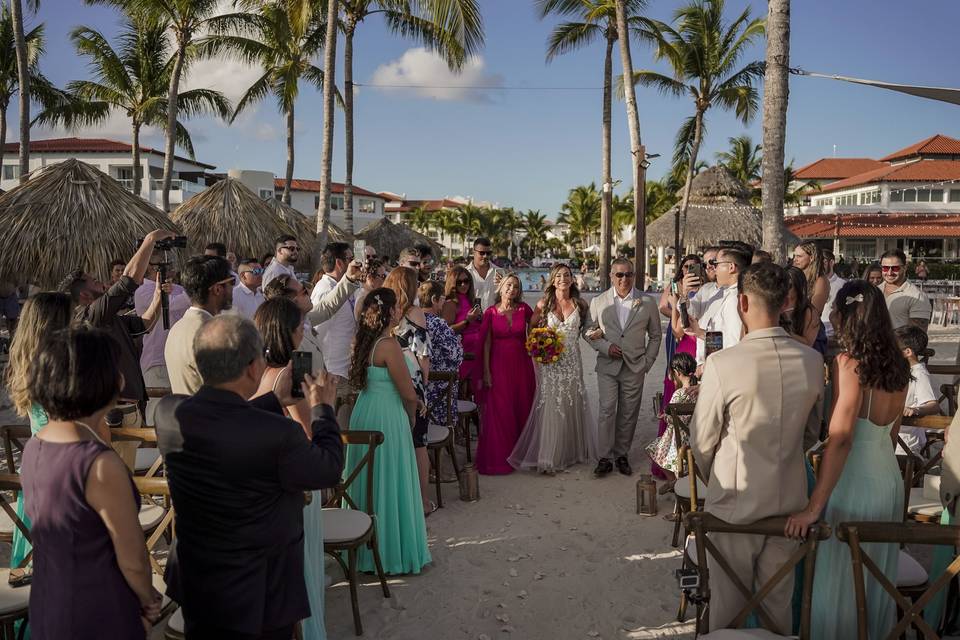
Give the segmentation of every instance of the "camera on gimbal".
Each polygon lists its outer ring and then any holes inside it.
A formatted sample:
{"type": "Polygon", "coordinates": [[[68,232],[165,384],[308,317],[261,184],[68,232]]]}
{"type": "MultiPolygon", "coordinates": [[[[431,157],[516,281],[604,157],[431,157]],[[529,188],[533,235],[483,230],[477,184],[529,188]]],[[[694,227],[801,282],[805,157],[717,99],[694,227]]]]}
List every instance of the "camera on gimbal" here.
{"type": "Polygon", "coordinates": [[[157,241],[155,244],[155,249],[162,251],[168,251],[177,248],[187,248],[187,236],[175,236],[175,237],[157,241]]]}

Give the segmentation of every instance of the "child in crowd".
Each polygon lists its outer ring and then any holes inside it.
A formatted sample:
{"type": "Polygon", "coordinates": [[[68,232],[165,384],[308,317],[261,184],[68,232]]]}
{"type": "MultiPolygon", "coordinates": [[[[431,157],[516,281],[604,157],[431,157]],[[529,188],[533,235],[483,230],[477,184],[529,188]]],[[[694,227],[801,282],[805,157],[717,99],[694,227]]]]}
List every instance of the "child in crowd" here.
{"type": "MultiPolygon", "coordinates": [[[[676,480],[680,467],[675,429],[672,418],[668,415],[661,415],[660,418],[666,421],[667,426],[663,433],[648,444],[645,449],[651,459],[665,471],[668,480],[660,487],[660,493],[664,494],[671,490],[676,480]]],[[[675,388],[668,404],[687,404],[696,402],[699,390],[696,372],[697,366],[695,358],[690,353],[678,352],[671,358],[669,374],[675,388]]],[[[687,443],[687,436],[682,431],[680,439],[680,446],[687,443]]],[[[682,416],[681,419],[685,424],[689,424],[690,416],[682,416]]]]}
{"type": "MultiPolygon", "coordinates": [[[[929,372],[919,358],[927,353],[928,337],[922,329],[913,325],[906,325],[895,330],[896,338],[904,356],[909,361],[911,374],[903,413],[904,417],[935,415],[940,414],[940,408],[933,390],[929,372]]],[[[919,455],[926,443],[925,430],[917,427],[901,426],[900,435],[903,440],[915,454],[919,455]]],[[[898,444],[897,455],[907,455],[898,444]]]]}

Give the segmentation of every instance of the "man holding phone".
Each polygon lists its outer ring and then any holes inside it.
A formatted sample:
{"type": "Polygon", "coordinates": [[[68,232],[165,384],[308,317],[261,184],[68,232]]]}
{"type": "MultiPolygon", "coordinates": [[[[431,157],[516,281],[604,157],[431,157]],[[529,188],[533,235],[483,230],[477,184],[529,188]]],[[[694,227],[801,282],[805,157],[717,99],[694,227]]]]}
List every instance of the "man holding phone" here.
{"type": "Polygon", "coordinates": [[[716,257],[710,260],[709,265],[715,268],[717,292],[708,299],[704,308],[700,310],[700,315],[691,314],[691,331],[697,338],[697,362],[702,365],[707,355],[707,334],[711,332],[711,353],[718,348],[728,348],[739,343],[743,327],[740,317],[737,311],[738,281],[740,274],[750,265],[751,256],[738,247],[721,247],[717,252],[716,257]]]}
{"type": "Polygon", "coordinates": [[[473,258],[471,262],[466,268],[473,278],[474,282],[474,289],[479,299],[480,309],[484,311],[495,303],[497,288],[502,277],[500,271],[491,263],[493,254],[491,241],[485,237],[479,237],[474,241],[473,250],[473,258]]]}

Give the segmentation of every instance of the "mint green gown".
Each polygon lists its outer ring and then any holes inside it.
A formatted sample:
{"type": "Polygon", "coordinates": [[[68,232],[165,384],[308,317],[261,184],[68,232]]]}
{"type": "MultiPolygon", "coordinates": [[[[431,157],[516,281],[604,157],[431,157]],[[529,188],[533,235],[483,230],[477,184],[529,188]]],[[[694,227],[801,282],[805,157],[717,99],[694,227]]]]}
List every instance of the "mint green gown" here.
{"type": "MultiPolygon", "coordinates": [[[[384,570],[388,574],[418,574],[426,564],[431,562],[410,424],[401,398],[386,368],[371,365],[367,369],[367,384],[358,397],[350,419],[350,430],[378,430],[384,433],[384,443],[377,448],[374,461],[374,511],[376,516],[378,547],[384,570]]],[[[366,474],[360,473],[349,489],[350,496],[361,510],[366,510],[366,474]]],[[[366,453],[367,447],[360,445],[347,446],[344,477],[348,477],[366,453]]],[[[372,552],[364,545],[358,555],[358,570],[365,572],[375,572],[372,552]]]]}
{"type": "MultiPolygon", "coordinates": [[[[857,418],[853,442],[841,475],[828,501],[824,519],[834,530],[840,522],[865,521],[901,522],[902,518],[903,490],[901,474],[890,438],[891,425],[877,425],[867,418],[857,418]]],[[[818,546],[813,591],[810,637],[819,640],[846,640],[857,637],[857,617],[851,559],[848,545],[833,536],[818,546]]],[[[893,627],[895,618],[895,603],[874,578],[865,571],[868,638],[884,638],[893,627]]],[[[883,543],[862,543],[861,547],[892,582],[896,584],[898,565],[898,545],[883,543]]],[[[869,417],[872,403],[872,392],[866,413],[869,417]]]]}
{"type": "MultiPolygon", "coordinates": [[[[31,545],[23,536],[18,528],[14,526],[10,566],[15,569],[32,549],[31,545]]],[[[43,409],[36,405],[32,405],[29,414],[31,431],[34,435],[47,425],[48,419],[43,409]]],[[[23,492],[18,492],[15,510],[19,518],[21,518],[26,526],[30,528],[31,524],[25,512],[23,501],[23,492]]]]}

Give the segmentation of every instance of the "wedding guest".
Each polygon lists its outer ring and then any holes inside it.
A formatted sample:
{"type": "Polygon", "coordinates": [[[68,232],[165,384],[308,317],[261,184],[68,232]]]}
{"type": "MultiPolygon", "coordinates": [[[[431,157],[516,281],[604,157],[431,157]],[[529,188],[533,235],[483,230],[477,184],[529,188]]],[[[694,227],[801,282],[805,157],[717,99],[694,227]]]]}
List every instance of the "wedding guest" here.
{"type": "Polygon", "coordinates": [[[493,305],[497,290],[502,274],[492,262],[493,253],[491,240],[484,237],[477,237],[473,244],[473,257],[466,269],[473,279],[473,287],[476,292],[476,296],[480,298],[480,304],[482,312],[493,305]]]}
{"type": "MultiPolygon", "coordinates": [[[[670,372],[674,389],[670,397],[664,405],[664,411],[661,415],[661,420],[667,421],[667,428],[646,447],[646,451],[656,465],[664,470],[667,481],[662,484],[659,490],[660,495],[667,493],[673,488],[679,472],[678,450],[676,445],[675,428],[673,421],[666,413],[666,408],[671,404],[691,404],[696,402],[699,390],[695,358],[689,353],[680,352],[675,354],[670,363],[670,372]]],[[[688,439],[682,431],[680,437],[681,445],[688,444],[688,439]]],[[[690,416],[682,416],[678,418],[687,426],[690,421],[690,416]]]]}
{"type": "Polygon", "coordinates": [[[807,280],[803,271],[796,267],[792,266],[785,269],[790,283],[784,308],[781,312],[780,319],[780,325],[790,334],[803,344],[816,350],[822,355],[826,354],[827,344],[826,333],[821,323],[819,314],[807,296],[807,280]]]}
{"type": "Polygon", "coordinates": [[[829,295],[824,308],[821,314],[821,320],[828,340],[833,337],[833,329],[830,323],[829,317],[832,311],[834,301],[839,290],[847,281],[840,277],[836,272],[836,257],[833,251],[829,249],[823,250],[824,268],[824,275],[827,277],[829,285],[829,295]]]}
{"type": "MultiPolygon", "coordinates": [[[[70,326],[72,314],[72,303],[68,294],[57,292],[40,292],[27,299],[23,307],[20,320],[20,328],[11,342],[8,362],[5,372],[5,381],[10,400],[17,415],[29,418],[31,433],[35,436],[48,422],[48,417],[44,410],[30,395],[28,377],[30,366],[38,356],[42,340],[70,326]]],[[[13,527],[10,566],[15,569],[31,550],[31,546],[18,527],[13,527]]],[[[18,492],[15,508],[17,515],[25,520],[26,527],[30,528],[30,521],[25,516],[23,492],[18,492]]]]}
{"type": "Polygon", "coordinates": [[[253,638],[289,640],[296,622],[311,615],[304,575],[304,492],[333,487],[340,481],[343,462],[343,448],[332,405],[336,390],[328,375],[318,381],[308,376],[301,388],[311,407],[310,440],[306,439],[301,425],[283,415],[283,406],[292,406],[291,376],[279,375],[274,391],[247,401],[258,391],[265,369],[263,342],[253,322],[229,313],[211,319],[200,328],[194,341],[195,361],[204,384],[192,398],[174,394],[161,400],[157,412],[157,442],[165,461],[172,498],[177,510],[177,539],[166,568],[167,594],[183,608],[186,638],[253,638]]]}
{"type": "Polygon", "coordinates": [[[433,248],[428,244],[417,244],[414,248],[418,251],[420,262],[420,266],[418,276],[420,283],[425,282],[431,279],[431,275],[434,269],[434,265],[433,248]]]}
{"type": "Polygon", "coordinates": [[[126,263],[124,260],[119,259],[115,259],[110,262],[109,266],[110,280],[109,284],[112,285],[117,283],[123,275],[125,269],[126,263]]]}
{"type": "MultiPolygon", "coordinates": [[[[940,414],[940,407],[936,399],[930,375],[924,363],[919,359],[927,353],[928,338],[924,330],[912,325],[907,325],[895,330],[898,345],[909,364],[911,377],[908,387],[903,413],[904,417],[936,415],[940,414]]],[[[914,453],[919,456],[926,443],[926,430],[920,427],[902,426],[899,434],[901,438],[914,453]]],[[[906,455],[898,443],[897,448],[898,455],[906,455]]]]}
{"type": "Polygon", "coordinates": [[[460,266],[455,266],[447,272],[445,283],[445,292],[446,300],[442,310],[443,318],[461,338],[465,358],[460,370],[460,379],[468,383],[470,392],[479,397],[482,384],[482,356],[479,330],[483,312],[474,288],[474,280],[468,271],[460,266]],[[467,354],[473,356],[472,360],[465,359],[467,354]]]}
{"type": "Polygon", "coordinates": [[[270,261],[260,263],[266,265],[262,280],[262,286],[266,287],[274,278],[282,274],[296,277],[296,266],[300,256],[300,245],[294,236],[286,234],[277,237],[274,244],[275,252],[270,261]]]}
{"type": "Polygon", "coordinates": [[[882,289],[894,329],[908,325],[914,325],[926,331],[932,315],[932,306],[930,300],[926,294],[907,280],[906,256],[901,249],[893,249],[884,253],[881,259],[881,267],[883,282],[882,289]]]}
{"type": "Polygon", "coordinates": [[[350,304],[353,294],[359,289],[362,265],[356,261],[351,246],[343,242],[330,242],[324,249],[321,256],[321,267],[325,273],[310,295],[314,310],[307,317],[316,330],[323,352],[326,370],[338,378],[338,399],[344,400],[350,391],[346,382],[350,358],[350,346],[356,326],[355,314],[350,304]]]}
{"type": "Polygon", "coordinates": [[[45,337],[29,369],[27,387],[29,397],[43,410],[49,421],[24,447],[21,474],[26,511],[30,519],[34,551],[32,586],[30,594],[30,623],[33,640],[60,639],[145,638],[150,627],[159,618],[162,596],[153,586],[151,569],[138,516],[140,497],[121,458],[109,446],[110,435],[104,419],[120,397],[123,381],[120,371],[120,347],[112,337],[100,330],[78,329],[58,332],[45,337]]]}
{"type": "MultiPolygon", "coordinates": [[[[413,268],[400,266],[389,273],[383,286],[394,291],[402,316],[393,332],[407,361],[420,405],[426,406],[426,383],[429,378],[431,345],[426,326],[426,319],[423,310],[414,306],[418,284],[417,271],[413,268]]],[[[429,515],[437,509],[437,505],[428,499],[430,462],[426,448],[429,419],[426,411],[418,411],[414,404],[408,407],[413,425],[412,435],[421,487],[421,492],[425,514],[429,515]]]]}
{"type": "Polygon", "coordinates": [[[581,298],[571,270],[566,264],[560,263],[551,269],[548,285],[531,318],[531,326],[552,328],[558,332],[566,347],[555,364],[537,365],[538,385],[530,415],[508,461],[515,469],[536,469],[540,472],[551,475],[570,466],[597,457],[597,433],[587,405],[579,340],[589,321],[589,306],[581,298]]]}
{"type": "MultiPolygon", "coordinates": [[[[353,350],[350,371],[350,384],[360,392],[351,416],[350,429],[382,430],[385,438],[374,459],[374,475],[378,483],[373,508],[377,518],[377,552],[385,572],[391,574],[419,573],[432,560],[428,549],[423,506],[412,439],[409,435],[411,426],[404,404],[419,404],[407,361],[398,342],[391,334],[402,318],[402,310],[392,289],[381,288],[373,291],[364,299],[353,350]]],[[[360,510],[367,509],[365,477],[361,476],[351,485],[350,494],[360,510]]],[[[348,447],[345,473],[350,474],[367,452],[356,447],[348,447]]],[[[357,566],[360,571],[371,572],[375,570],[374,558],[369,549],[361,547],[357,566]]]]}
{"type": "Polygon", "coordinates": [[[771,253],[767,251],[763,250],[755,250],[752,257],[751,264],[766,263],[773,263],[773,257],[771,253]]]}
{"type": "Polygon", "coordinates": [[[691,304],[691,329],[697,337],[697,364],[702,364],[706,357],[706,332],[720,332],[722,336],[722,348],[728,348],[740,342],[743,325],[738,310],[738,280],[740,275],[750,264],[751,254],[738,247],[729,246],[718,249],[716,258],[710,260],[709,264],[715,268],[717,290],[703,305],[691,304]]]}
{"type": "Polygon", "coordinates": [[[882,269],[878,263],[872,263],[865,268],[863,273],[862,278],[871,284],[878,287],[882,285],[883,281],[882,269]]]}
{"type": "MultiPolygon", "coordinates": [[[[863,521],[900,522],[903,515],[903,484],[893,448],[901,420],[910,376],[909,365],[899,350],[881,290],[863,281],[852,281],[843,286],[836,297],[832,321],[842,351],[834,361],[832,378],[836,381],[829,434],[815,487],[805,508],[789,517],[786,529],[788,536],[803,537],[810,525],[822,518],[833,527],[842,522],[863,521]]],[[[832,538],[820,544],[813,590],[811,637],[826,640],[851,638],[857,635],[857,614],[852,585],[853,576],[849,548],[838,539],[832,538]]],[[[866,583],[866,604],[870,638],[884,638],[893,626],[895,605],[877,581],[871,580],[866,583]]],[[[898,559],[897,544],[864,544],[864,550],[891,581],[896,582],[898,559]]]]}
{"type": "MultiPolygon", "coordinates": [[[[418,297],[427,322],[427,329],[431,345],[430,365],[432,370],[442,372],[458,372],[463,360],[463,349],[458,337],[440,316],[442,306],[445,300],[442,284],[436,281],[428,281],[421,284],[418,290],[418,297]]],[[[458,418],[455,407],[452,411],[446,400],[448,385],[453,385],[452,394],[453,400],[457,398],[457,382],[431,381],[427,387],[427,405],[430,411],[430,423],[442,425],[452,425],[458,418]]]]}
{"type": "Polygon", "coordinates": [[[420,271],[422,262],[419,251],[415,248],[411,247],[407,247],[400,251],[397,263],[399,267],[406,267],[411,269],[417,274],[419,282],[420,271]]]}
{"type": "MultiPolygon", "coordinates": [[[[698,469],[707,480],[704,511],[732,524],[747,524],[771,516],[786,515],[805,504],[807,495],[804,450],[816,441],[820,424],[819,410],[823,388],[823,362],[819,355],[790,336],[778,323],[790,283],[784,269],[772,263],[759,263],[745,268],[739,280],[738,309],[746,328],[746,335],[736,346],[714,353],[705,361],[698,399],[690,425],[691,446],[698,469]]],[[[741,581],[749,586],[766,583],[797,546],[791,541],[776,537],[711,534],[711,539],[741,581]]],[[[712,556],[707,560],[711,578],[710,631],[727,626],[746,600],[712,556]]],[[[793,581],[792,572],[766,596],[764,607],[782,635],[791,632],[793,581]]]]}
{"type": "Polygon", "coordinates": [[[476,455],[476,468],[479,473],[487,475],[509,474],[514,470],[507,461],[515,446],[529,415],[536,389],[536,380],[532,362],[526,350],[525,342],[533,311],[522,299],[522,285],[517,275],[511,273],[501,278],[494,304],[484,312],[480,333],[483,344],[483,376],[485,392],[476,455]]]}
{"type": "Polygon", "coordinates": [[[233,307],[239,314],[248,319],[252,319],[258,308],[264,301],[264,296],[261,289],[264,269],[255,259],[245,259],[239,265],[237,275],[239,281],[233,292],[233,307]]]}
{"type": "Polygon", "coordinates": [[[635,274],[632,262],[619,257],[612,263],[610,276],[613,286],[606,292],[594,298],[590,304],[590,326],[599,328],[596,334],[587,334],[588,342],[597,352],[596,370],[599,390],[598,460],[594,473],[599,478],[612,472],[615,463],[619,473],[630,476],[633,472],[628,457],[633,442],[640,408],[643,398],[643,385],[646,372],[653,366],[660,349],[661,329],[658,313],[652,300],[635,288],[635,274]]]}
{"type": "MultiPolygon", "coordinates": [[[[281,382],[281,376],[290,376],[293,353],[300,347],[304,334],[304,312],[291,299],[279,297],[263,303],[256,312],[254,322],[263,339],[266,368],[260,381],[256,396],[261,396],[276,391],[281,382]]],[[[311,617],[302,621],[301,628],[304,640],[322,640],[326,638],[324,623],[324,558],[322,515],[323,499],[321,491],[313,491],[312,501],[303,509],[304,529],[304,572],[311,617]]],[[[286,415],[301,426],[307,439],[312,435],[312,413],[309,399],[304,396],[285,408],[286,415]]],[[[317,367],[310,374],[319,378],[317,367]]]]}
{"type": "Polygon", "coordinates": [[[792,266],[796,267],[802,270],[807,280],[807,294],[818,315],[822,314],[830,295],[830,284],[826,275],[823,255],[817,244],[809,240],[799,245],[794,249],[792,266]]]}
{"type": "Polygon", "coordinates": [[[352,305],[355,311],[355,315],[359,316],[360,311],[364,297],[372,290],[382,287],[387,275],[386,267],[378,259],[366,260],[363,269],[363,283],[361,287],[354,295],[352,305]]]}

